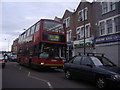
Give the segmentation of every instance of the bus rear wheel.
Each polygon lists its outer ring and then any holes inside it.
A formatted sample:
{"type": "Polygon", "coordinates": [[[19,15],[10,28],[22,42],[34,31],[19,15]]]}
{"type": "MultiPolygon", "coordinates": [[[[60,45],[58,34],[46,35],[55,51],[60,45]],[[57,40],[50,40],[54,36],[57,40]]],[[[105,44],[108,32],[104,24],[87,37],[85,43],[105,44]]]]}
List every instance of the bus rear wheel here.
{"type": "Polygon", "coordinates": [[[32,65],[31,64],[32,60],[30,59],[28,64],[28,68],[29,66],[31,69],[32,65]]]}

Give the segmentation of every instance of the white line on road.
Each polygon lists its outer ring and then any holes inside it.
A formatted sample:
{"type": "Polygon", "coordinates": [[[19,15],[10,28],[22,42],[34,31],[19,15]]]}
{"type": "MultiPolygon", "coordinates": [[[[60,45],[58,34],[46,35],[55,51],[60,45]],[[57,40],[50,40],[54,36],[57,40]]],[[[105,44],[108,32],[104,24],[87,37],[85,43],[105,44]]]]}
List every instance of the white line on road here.
{"type": "Polygon", "coordinates": [[[20,66],[19,67],[16,65],[13,66],[17,68],[20,70],[23,68],[20,66]]]}
{"type": "Polygon", "coordinates": [[[23,68],[20,66],[19,69],[20,70],[23,68]]]}
{"type": "MultiPolygon", "coordinates": [[[[44,82],[47,83],[47,84],[51,90],[53,90],[53,88],[50,82],[46,81],[48,80],[41,79],[37,77],[31,75],[31,72],[27,71],[28,72],[28,76],[29,78],[33,78],[44,82]]],[[[18,69],[21,70],[22,70],[22,67],[20,65],[18,69]]],[[[19,66],[15,65],[13,66],[17,67],[19,66]]]]}
{"type": "Polygon", "coordinates": [[[15,63],[14,67],[18,68],[18,67],[15,63]]]}
{"type": "Polygon", "coordinates": [[[50,82],[47,82],[48,86],[53,90],[52,85],[51,86],[50,82]]]}
{"type": "Polygon", "coordinates": [[[46,80],[38,78],[39,77],[32,76],[30,72],[28,72],[28,77],[36,79],[44,82],[47,83],[47,84],[51,90],[53,90],[53,88],[51,84],[51,83],[46,80]]]}
{"type": "Polygon", "coordinates": [[[28,78],[30,76],[30,72],[28,72],[28,78]]]}

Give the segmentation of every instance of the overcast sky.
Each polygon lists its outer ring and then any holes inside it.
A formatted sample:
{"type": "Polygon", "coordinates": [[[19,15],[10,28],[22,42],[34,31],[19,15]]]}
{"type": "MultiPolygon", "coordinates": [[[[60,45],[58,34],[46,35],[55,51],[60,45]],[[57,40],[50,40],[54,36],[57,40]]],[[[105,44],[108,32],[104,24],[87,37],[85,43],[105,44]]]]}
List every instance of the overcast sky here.
{"type": "Polygon", "coordinates": [[[20,2],[20,0],[17,2],[14,1],[14,2],[10,0],[9,2],[7,1],[2,1],[0,4],[0,8],[1,8],[0,12],[2,15],[2,17],[0,13],[0,17],[0,21],[2,18],[2,22],[0,24],[2,23],[2,31],[0,31],[0,50],[7,50],[8,52],[8,47],[10,51],[10,49],[14,39],[16,39],[23,31],[23,29],[27,29],[30,26],[36,22],[41,19],[54,19],[55,15],[56,16],[61,18],[63,15],[66,9],[73,11],[75,9],[76,9],[80,1],[81,0],[70,0],[70,2],[68,1],[69,2],[62,0],[55,0],[57,1],[52,0],[52,2],[44,1],[36,2],[30,1],[31,2],[25,1],[20,2]],[[1,6],[2,4],[2,8],[1,6]]]}

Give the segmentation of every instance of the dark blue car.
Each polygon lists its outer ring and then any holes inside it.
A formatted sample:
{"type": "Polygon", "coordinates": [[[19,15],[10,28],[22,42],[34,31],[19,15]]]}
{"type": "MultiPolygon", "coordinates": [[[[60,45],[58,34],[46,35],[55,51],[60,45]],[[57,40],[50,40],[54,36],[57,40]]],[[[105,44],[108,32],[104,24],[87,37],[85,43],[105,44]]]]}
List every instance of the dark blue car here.
{"type": "Polygon", "coordinates": [[[113,86],[115,87],[119,87],[120,83],[120,68],[115,65],[115,64],[105,57],[103,56],[105,55],[86,54],[88,55],[81,55],[75,56],[70,60],[66,62],[65,61],[64,67],[65,77],[68,79],[75,77],[89,81],[94,81],[98,88],[105,88],[112,85],[113,88],[113,86]]]}

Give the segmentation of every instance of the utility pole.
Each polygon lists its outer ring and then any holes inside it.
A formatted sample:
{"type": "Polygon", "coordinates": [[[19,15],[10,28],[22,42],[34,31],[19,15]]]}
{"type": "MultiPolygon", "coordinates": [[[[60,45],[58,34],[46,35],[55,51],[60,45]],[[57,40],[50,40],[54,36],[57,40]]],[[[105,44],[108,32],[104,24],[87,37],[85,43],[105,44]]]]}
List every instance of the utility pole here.
{"type": "Polygon", "coordinates": [[[9,51],[9,40],[5,38],[6,42],[7,40],[8,48],[8,53],[9,51]]]}
{"type": "Polygon", "coordinates": [[[84,13],[83,11],[84,15],[84,56],[86,52],[86,51],[85,38],[85,2],[83,2],[84,4],[84,11],[83,9],[84,13]]]}

